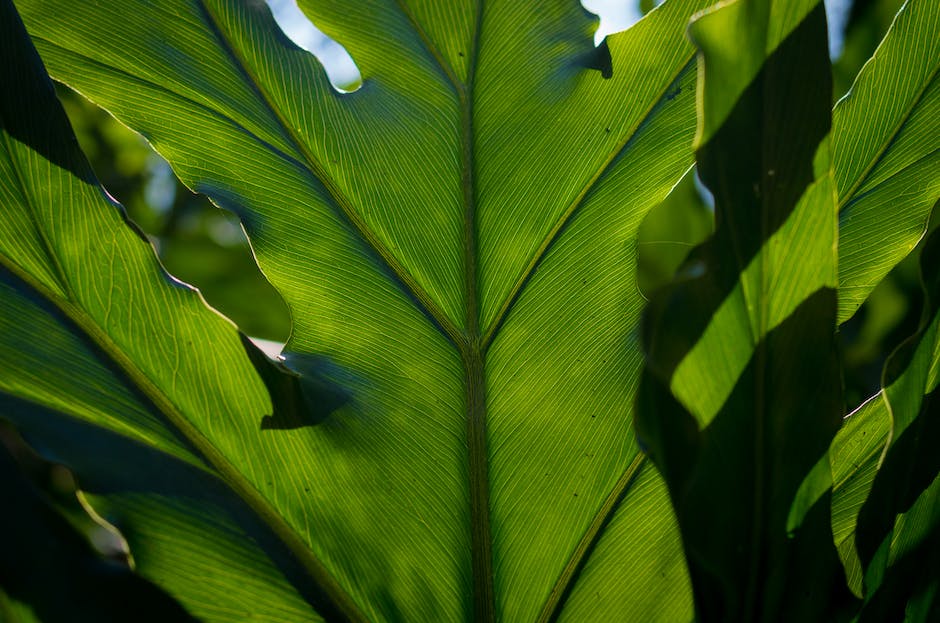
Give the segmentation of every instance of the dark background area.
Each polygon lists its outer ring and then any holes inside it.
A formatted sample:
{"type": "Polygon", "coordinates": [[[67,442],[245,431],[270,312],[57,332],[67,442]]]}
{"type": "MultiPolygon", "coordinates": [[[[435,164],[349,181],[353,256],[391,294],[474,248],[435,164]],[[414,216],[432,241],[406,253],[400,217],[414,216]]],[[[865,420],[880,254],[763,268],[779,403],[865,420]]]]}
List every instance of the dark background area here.
{"type": "MultiPolygon", "coordinates": [[[[66,468],[43,461],[11,428],[0,419],[0,479],[3,502],[0,525],[0,621],[28,620],[42,608],[27,605],[45,601],[64,603],[61,610],[45,608],[42,620],[82,621],[165,620],[175,607],[159,590],[131,574],[121,535],[89,515],[81,504],[74,479],[66,468]],[[126,618],[130,611],[120,609],[132,595],[137,617],[126,618]],[[89,598],[72,605],[78,591],[89,598]]],[[[284,343],[291,329],[288,308],[259,270],[237,219],[184,187],[146,141],[76,93],[59,84],[59,94],[80,143],[104,188],[125,206],[130,216],[149,237],[166,269],[177,278],[199,288],[208,303],[233,320],[249,336],[284,343]]],[[[918,248],[878,287],[857,314],[840,329],[844,349],[846,410],[850,411],[880,388],[881,370],[886,356],[918,326],[922,301],[917,268],[918,248]]],[[[691,248],[710,234],[713,214],[698,189],[693,170],[677,186],[665,202],[651,212],[641,228],[639,265],[641,289],[647,294],[668,281],[691,248]]],[[[842,50],[833,63],[836,99],[845,94],[858,71],[880,42],[903,0],[856,0],[847,14],[842,50]]],[[[655,2],[639,0],[640,9],[648,11],[655,2]]],[[[931,227],[936,227],[940,210],[935,210],[931,227]]]]}

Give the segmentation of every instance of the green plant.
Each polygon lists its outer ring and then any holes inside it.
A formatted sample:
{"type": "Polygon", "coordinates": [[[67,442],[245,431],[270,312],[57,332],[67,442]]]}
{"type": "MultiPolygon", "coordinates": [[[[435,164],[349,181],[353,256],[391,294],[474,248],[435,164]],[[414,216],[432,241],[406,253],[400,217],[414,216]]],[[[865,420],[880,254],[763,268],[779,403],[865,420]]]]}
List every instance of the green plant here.
{"type": "Polygon", "coordinates": [[[74,3],[16,0],[28,37],[10,0],[3,1],[0,194],[0,384],[3,412],[42,452],[75,470],[86,504],[122,531],[138,574],[161,587],[201,620],[691,620],[718,620],[814,620],[904,612],[915,621],[935,614],[936,575],[909,581],[912,566],[935,565],[937,464],[923,444],[936,437],[937,333],[937,236],[923,252],[928,301],[923,329],[890,360],[884,390],[843,425],[835,330],[919,240],[940,190],[938,139],[940,9],[927,0],[907,2],[879,51],[832,115],[822,3],[740,1],[700,15],[690,29],[703,54],[683,35],[690,18],[710,1],[672,0],[596,49],[590,41],[593,23],[576,3],[300,3],[323,29],[346,45],[364,75],[358,92],[337,94],[314,59],[284,40],[263,3],[213,0],[74,3]],[[146,245],[98,186],[74,141],[33,43],[50,72],[146,136],[188,186],[241,217],[262,269],[292,310],[293,331],[282,362],[269,361],[190,289],[167,277],[146,245]],[[698,165],[716,197],[716,236],[690,256],[677,282],[652,298],[640,336],[642,298],[636,286],[636,234],[643,219],[693,164],[697,66],[700,74],[698,165]],[[649,463],[632,430],[634,405],[655,465],[649,463]]]}

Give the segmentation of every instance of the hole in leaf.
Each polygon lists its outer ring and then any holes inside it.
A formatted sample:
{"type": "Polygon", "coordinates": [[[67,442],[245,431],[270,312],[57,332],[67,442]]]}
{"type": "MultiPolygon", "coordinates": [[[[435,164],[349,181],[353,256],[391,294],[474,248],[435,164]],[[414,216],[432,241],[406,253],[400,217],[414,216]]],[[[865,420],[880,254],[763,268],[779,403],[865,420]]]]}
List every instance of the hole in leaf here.
{"type": "Polygon", "coordinates": [[[612,34],[627,29],[641,18],[644,13],[637,2],[625,2],[621,0],[582,0],[582,6],[588,11],[596,15],[601,19],[598,29],[595,33],[595,45],[599,46],[604,40],[608,34],[612,34]]]}
{"type": "MultiPolygon", "coordinates": [[[[595,45],[599,45],[607,35],[626,30],[646,14],[663,3],[664,0],[635,0],[631,2],[620,0],[580,0],[583,7],[600,18],[600,25],[595,34],[595,45]]],[[[853,0],[824,0],[829,30],[829,48],[831,58],[838,59],[842,53],[851,14],[855,11],[853,0]]],[[[863,59],[867,59],[869,55],[865,55],[863,59]]]]}
{"type": "Polygon", "coordinates": [[[152,241],[165,268],[178,279],[199,288],[208,303],[235,322],[244,333],[254,337],[281,342],[286,340],[290,330],[290,316],[286,304],[260,271],[243,230],[236,216],[213,206],[205,196],[194,194],[175,177],[168,163],[157,154],[142,137],[125,127],[104,111],[66,87],[57,84],[58,93],[82,148],[89,159],[99,181],[126,209],[129,217],[152,241]]]}
{"type": "Polygon", "coordinates": [[[602,40],[601,43],[591,50],[590,54],[585,59],[585,66],[590,69],[594,69],[599,71],[604,79],[610,79],[613,75],[613,68],[611,54],[606,40],[602,40]]]}
{"type": "Polygon", "coordinates": [[[275,20],[285,35],[298,46],[314,55],[323,66],[332,85],[337,92],[346,93],[358,90],[362,83],[361,73],[350,55],[344,47],[318,29],[298,7],[296,0],[266,0],[274,16],[275,20]]]}
{"type": "Polygon", "coordinates": [[[713,215],[715,211],[715,200],[713,195],[709,188],[705,185],[700,176],[697,167],[693,168],[694,174],[694,183],[695,189],[701,201],[713,215]]]}
{"type": "Polygon", "coordinates": [[[852,10],[853,0],[824,0],[827,15],[829,51],[831,59],[836,59],[842,54],[845,36],[846,27],[848,23],[850,11],[852,10]]]}

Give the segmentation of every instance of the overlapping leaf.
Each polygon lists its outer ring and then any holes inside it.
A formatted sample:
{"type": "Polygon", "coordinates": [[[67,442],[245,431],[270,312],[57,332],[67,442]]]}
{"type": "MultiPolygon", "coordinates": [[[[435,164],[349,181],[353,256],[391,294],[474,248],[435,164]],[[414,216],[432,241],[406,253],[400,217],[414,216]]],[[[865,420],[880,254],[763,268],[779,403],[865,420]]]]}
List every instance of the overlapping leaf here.
{"type": "Polygon", "coordinates": [[[0,443],[0,497],[16,508],[7,507],[0,517],[0,530],[5,536],[0,565],[0,619],[5,623],[67,623],[98,620],[120,621],[137,619],[142,608],[146,608],[150,620],[170,620],[188,623],[196,623],[178,603],[125,566],[97,555],[78,529],[35,489],[29,478],[15,468],[13,457],[0,443]],[[57,599],[48,599],[49,594],[55,594],[57,599]]]}
{"type": "Polygon", "coordinates": [[[700,621],[833,620],[849,602],[829,528],[828,498],[804,510],[793,535],[787,532],[791,509],[800,484],[826,450],[841,421],[841,378],[835,343],[837,209],[828,151],[830,80],[826,41],[826,22],[822,3],[739,1],[706,13],[691,24],[690,33],[702,50],[701,115],[697,158],[702,179],[716,197],[716,234],[690,256],[681,279],[652,299],[643,323],[647,363],[638,401],[638,429],[668,484],[682,532],[700,621]]]}
{"type": "Polygon", "coordinates": [[[940,235],[934,232],[922,251],[921,265],[926,297],[922,328],[894,353],[886,365],[884,383],[885,389],[852,415],[834,443],[832,461],[834,482],[833,530],[854,589],[866,598],[861,621],[899,620],[908,607],[908,621],[929,621],[940,605],[936,600],[940,517],[940,467],[935,446],[940,418],[936,397],[940,364],[940,235]]]}
{"type": "MultiPolygon", "coordinates": [[[[300,620],[319,611],[353,618],[423,620],[595,618],[673,621],[691,614],[686,573],[662,482],[640,453],[629,425],[640,360],[635,334],[642,299],[634,289],[635,234],[641,220],[689,166],[694,122],[693,49],[683,36],[686,21],[704,1],[673,0],[598,50],[591,44],[592,23],[576,4],[364,2],[301,4],[323,29],[344,43],[362,70],[363,85],[355,94],[336,94],[316,60],[286,41],[261,3],[207,0],[78,3],[23,0],[17,4],[48,70],[147,136],[188,185],[242,216],[261,265],[292,309],[294,327],[285,362],[299,375],[283,383],[308,412],[273,413],[230,330],[222,320],[190,338],[152,317],[181,315],[147,310],[169,294],[134,290],[150,283],[107,255],[74,254],[101,296],[74,302],[64,315],[81,318],[102,306],[137,331],[97,352],[82,352],[86,331],[104,340],[113,328],[95,315],[75,328],[58,312],[70,294],[38,289],[51,260],[35,261],[38,276],[11,282],[9,323],[34,316],[42,322],[5,332],[56,366],[82,365],[63,394],[110,396],[82,421],[35,378],[4,385],[17,423],[42,422],[35,432],[76,469],[96,509],[121,523],[141,572],[165,586],[202,619],[230,620],[253,603],[271,620],[300,620]],[[131,462],[117,485],[94,485],[122,459],[131,462]],[[112,380],[88,362],[119,366],[141,370],[112,380]],[[214,589],[197,590],[196,574],[212,578],[214,589]],[[77,430],[88,440],[81,448],[65,440],[77,430]],[[287,550],[307,577],[277,553],[287,550]]],[[[58,256],[35,242],[5,257],[58,256]]],[[[128,244],[119,240],[106,248],[117,254],[128,244]]],[[[54,188],[44,205],[62,203],[54,188]]],[[[163,285],[186,301],[194,295],[163,285]]]]}

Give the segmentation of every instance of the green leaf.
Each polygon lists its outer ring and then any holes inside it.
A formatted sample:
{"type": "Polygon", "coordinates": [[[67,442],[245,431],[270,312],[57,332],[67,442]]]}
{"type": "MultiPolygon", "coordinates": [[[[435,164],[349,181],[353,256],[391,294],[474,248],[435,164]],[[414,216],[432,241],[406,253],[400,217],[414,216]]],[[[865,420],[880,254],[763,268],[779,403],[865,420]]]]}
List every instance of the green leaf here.
{"type": "MultiPolygon", "coordinates": [[[[850,602],[830,534],[828,497],[806,508],[790,527],[791,511],[799,487],[828,448],[842,416],[840,367],[836,346],[836,197],[829,166],[830,84],[824,9],[820,2],[764,2],[744,0],[721,5],[694,20],[689,31],[701,49],[700,116],[697,160],[702,179],[715,195],[715,236],[693,252],[674,284],[652,298],[643,322],[647,364],[638,399],[637,428],[668,486],[683,535],[699,621],[832,621],[850,602]]],[[[825,489],[829,482],[828,470],[813,470],[825,489]]]]}
{"type": "Polygon", "coordinates": [[[868,497],[875,474],[882,459],[890,432],[890,417],[883,396],[879,391],[850,415],[834,439],[827,461],[832,471],[832,527],[834,540],[845,568],[849,586],[858,597],[863,596],[862,577],[863,573],[855,546],[855,533],[858,512],[868,497]]]}
{"type": "Polygon", "coordinates": [[[840,214],[839,265],[839,323],[852,316],[874,288],[917,244],[925,232],[932,207],[940,196],[940,148],[936,139],[940,134],[940,11],[932,0],[909,0],[900,10],[890,30],[873,56],[861,71],[849,93],[838,102],[833,113],[832,147],[834,175],[839,197],[840,214]]]}
{"type": "MultiPolygon", "coordinates": [[[[262,268],[293,311],[293,332],[285,353],[286,377],[256,358],[250,364],[232,326],[205,309],[197,294],[167,280],[143,243],[128,232],[69,146],[67,167],[53,165],[32,142],[11,138],[1,180],[25,179],[0,232],[5,273],[0,355],[16,374],[0,379],[9,418],[76,471],[91,506],[123,530],[140,573],[158,583],[204,620],[341,618],[385,620],[680,620],[692,617],[686,569],[663,482],[639,450],[630,424],[641,359],[636,334],[642,299],[634,284],[637,228],[692,163],[694,52],[683,31],[704,0],[672,0],[598,50],[590,42],[595,23],[575,4],[486,3],[485,7],[382,2],[300,3],[323,29],[344,44],[360,67],[364,82],[356,93],[337,94],[315,60],[286,40],[261,2],[207,1],[73,3],[26,0],[16,2],[49,71],[146,136],[187,185],[241,216],[262,268]],[[27,351],[42,362],[43,377],[13,361],[27,351]],[[276,390],[272,408],[255,366],[276,390]]],[[[12,128],[38,123],[31,110],[54,107],[50,96],[4,90],[12,128]]],[[[60,122],[48,138],[60,150],[70,139],[60,122]]],[[[4,84],[40,83],[34,59],[29,72],[4,84]]]]}
{"type": "Polygon", "coordinates": [[[834,442],[832,458],[835,485],[833,499],[833,531],[854,590],[866,598],[860,621],[899,620],[910,603],[909,620],[926,620],[938,586],[940,531],[940,467],[934,443],[940,433],[940,410],[937,397],[940,365],[940,236],[935,231],[925,243],[920,262],[926,297],[922,328],[904,343],[885,364],[884,390],[853,414],[834,442]]]}

